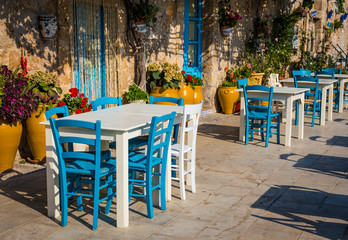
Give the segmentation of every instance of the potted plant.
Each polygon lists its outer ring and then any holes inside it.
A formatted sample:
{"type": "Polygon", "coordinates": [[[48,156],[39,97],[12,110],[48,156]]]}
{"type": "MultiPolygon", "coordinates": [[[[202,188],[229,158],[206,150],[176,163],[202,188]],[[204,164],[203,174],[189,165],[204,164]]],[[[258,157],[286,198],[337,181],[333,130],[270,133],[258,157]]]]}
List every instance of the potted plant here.
{"type": "Polygon", "coordinates": [[[150,95],[155,97],[160,96],[167,96],[172,97],[179,98],[178,90],[182,85],[184,78],[181,72],[179,72],[179,68],[177,64],[169,64],[167,61],[162,64],[154,63],[147,67],[147,80],[151,89],[150,95]]]}
{"type": "Polygon", "coordinates": [[[231,35],[232,29],[237,23],[237,21],[242,19],[242,18],[237,12],[233,12],[231,6],[230,1],[228,0],[221,0],[219,1],[219,5],[218,14],[220,27],[222,35],[227,36],[231,35]]]}
{"type": "Polygon", "coordinates": [[[302,6],[305,10],[309,10],[308,11],[312,9],[314,2],[313,0],[303,0],[302,6]]]}
{"type": "Polygon", "coordinates": [[[135,84],[134,84],[130,86],[129,85],[129,89],[127,93],[126,94],[126,98],[128,102],[133,103],[142,103],[147,101],[149,96],[149,94],[145,91],[144,91],[135,84]]]}
{"type": "Polygon", "coordinates": [[[22,121],[26,120],[30,116],[32,112],[36,110],[38,106],[38,102],[36,98],[34,98],[31,90],[25,91],[27,84],[27,79],[23,75],[18,73],[19,68],[13,72],[4,65],[0,67],[0,99],[1,97],[0,106],[0,173],[12,169],[17,149],[18,149],[22,132],[22,121]]]}
{"type": "Polygon", "coordinates": [[[149,0],[140,0],[140,2],[138,3],[134,3],[132,6],[134,17],[136,22],[137,30],[138,32],[143,34],[147,32],[147,28],[151,22],[155,23],[157,20],[156,16],[159,9],[156,5],[152,4],[149,3],[149,0]]]}
{"type": "Polygon", "coordinates": [[[192,75],[188,74],[187,75],[185,71],[181,71],[181,72],[183,76],[183,84],[180,88],[178,94],[179,94],[179,98],[183,98],[184,100],[184,105],[187,104],[192,104],[193,102],[194,92],[195,80],[192,75]]]}
{"type": "Polygon", "coordinates": [[[79,90],[76,88],[71,88],[70,90],[69,88],[69,93],[64,94],[64,96],[62,100],[58,102],[58,106],[60,107],[66,105],[69,111],[69,114],[80,114],[85,112],[89,112],[93,109],[92,108],[91,104],[88,103],[89,99],[85,97],[84,93],[79,94],[79,90]]]}
{"type": "Polygon", "coordinates": [[[239,92],[234,91],[237,89],[239,79],[248,78],[252,77],[251,76],[251,65],[249,64],[245,64],[240,67],[230,68],[230,70],[227,66],[225,69],[226,73],[224,80],[220,86],[218,90],[218,95],[219,101],[221,105],[223,113],[228,114],[233,114],[235,110],[235,108],[239,99],[239,92]]]}
{"type": "Polygon", "coordinates": [[[202,79],[193,75],[193,77],[192,75],[194,84],[193,88],[194,92],[193,100],[193,104],[199,104],[203,99],[202,89],[203,83],[202,79]]]}
{"type": "Polygon", "coordinates": [[[47,121],[44,112],[54,107],[57,101],[58,97],[62,92],[61,88],[57,86],[59,84],[57,75],[53,74],[45,73],[39,71],[34,74],[29,76],[28,84],[25,91],[33,91],[33,97],[38,100],[39,105],[38,109],[32,113],[30,117],[26,120],[27,138],[28,142],[33,158],[34,159],[26,159],[32,163],[45,163],[46,149],[45,126],[39,124],[42,122],[47,121]]]}

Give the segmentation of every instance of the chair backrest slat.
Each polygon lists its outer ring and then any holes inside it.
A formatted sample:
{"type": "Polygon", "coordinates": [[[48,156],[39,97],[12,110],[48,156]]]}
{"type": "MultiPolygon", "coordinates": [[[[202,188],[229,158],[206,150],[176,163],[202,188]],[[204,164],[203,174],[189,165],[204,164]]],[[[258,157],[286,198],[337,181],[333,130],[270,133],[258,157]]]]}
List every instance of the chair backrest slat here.
{"type": "Polygon", "coordinates": [[[292,74],[294,78],[297,77],[310,77],[311,75],[311,70],[305,70],[301,69],[303,70],[292,70],[292,74]]]}
{"type": "Polygon", "coordinates": [[[162,102],[171,103],[177,104],[179,106],[183,106],[184,102],[184,99],[182,98],[166,97],[156,97],[150,96],[149,99],[149,104],[160,103],[162,102]]]}
{"type": "Polygon", "coordinates": [[[56,107],[52,108],[49,110],[45,111],[45,115],[47,120],[49,121],[52,117],[53,115],[58,114],[62,114],[64,118],[65,117],[69,116],[69,112],[67,106],[65,105],[61,107],[56,107]]]}
{"type": "Polygon", "coordinates": [[[339,74],[341,74],[342,69],[341,71],[341,69],[331,68],[325,68],[327,69],[322,69],[322,71],[327,72],[331,72],[339,74]]]}
{"type": "Polygon", "coordinates": [[[329,78],[334,79],[334,74],[335,74],[334,72],[324,71],[316,71],[315,73],[315,77],[321,76],[321,78],[329,78]]]}
{"type": "Polygon", "coordinates": [[[238,82],[238,88],[242,88],[245,84],[246,86],[249,85],[248,82],[248,78],[244,78],[246,79],[239,79],[238,82]]]}
{"type": "Polygon", "coordinates": [[[100,109],[105,109],[107,104],[108,106],[109,104],[121,106],[122,105],[122,101],[121,97],[101,97],[97,99],[96,100],[91,102],[92,107],[93,111],[97,111],[100,106],[102,108],[100,109]]]}
{"type": "Polygon", "coordinates": [[[148,141],[147,154],[147,166],[148,170],[152,169],[153,164],[152,163],[153,158],[158,152],[162,155],[155,157],[160,157],[162,160],[162,170],[165,170],[168,154],[168,149],[170,145],[171,135],[176,114],[176,112],[171,112],[173,113],[161,116],[156,116],[152,118],[149,135],[148,141]],[[158,134],[159,132],[163,135],[158,134]]]}
{"type": "Polygon", "coordinates": [[[270,116],[272,104],[273,94],[273,87],[270,87],[258,85],[253,85],[255,86],[244,86],[243,89],[244,99],[245,103],[246,115],[249,116],[251,112],[251,111],[255,111],[268,112],[268,116],[270,116]],[[263,92],[269,97],[250,97],[248,94],[253,91],[258,91],[263,92]],[[252,101],[256,101],[255,100],[259,101],[263,101],[263,105],[257,104],[253,105],[252,105],[248,102],[252,101]],[[266,105],[268,106],[264,106],[264,105],[266,105]]]}
{"type": "Polygon", "coordinates": [[[83,160],[94,161],[95,170],[96,170],[95,174],[97,178],[101,172],[99,172],[101,160],[101,121],[97,120],[95,123],[91,122],[77,120],[67,119],[57,119],[51,118],[50,122],[55,144],[58,158],[58,166],[60,172],[65,173],[65,167],[66,161],[69,161],[73,159],[83,160]],[[94,151],[90,153],[84,152],[75,152],[73,148],[64,149],[63,145],[64,143],[68,143],[72,144],[77,143],[81,143],[96,147],[94,151]],[[84,137],[78,137],[72,132],[78,131],[83,132],[87,130],[90,133],[84,137]],[[61,132],[68,128],[69,129],[73,128],[76,131],[66,131],[62,137],[61,132]]]}

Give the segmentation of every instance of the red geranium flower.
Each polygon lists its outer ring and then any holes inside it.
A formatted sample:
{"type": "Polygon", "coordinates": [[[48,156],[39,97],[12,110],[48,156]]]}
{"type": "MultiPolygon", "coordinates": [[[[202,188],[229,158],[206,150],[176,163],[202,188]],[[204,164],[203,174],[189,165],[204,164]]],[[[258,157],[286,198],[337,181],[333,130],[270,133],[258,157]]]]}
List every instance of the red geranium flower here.
{"type": "Polygon", "coordinates": [[[80,96],[78,97],[84,98],[84,96],[85,98],[84,93],[82,93],[78,95],[80,96]]]}
{"type": "Polygon", "coordinates": [[[58,104],[59,107],[61,107],[67,104],[63,101],[60,101],[58,104]]]}
{"type": "Polygon", "coordinates": [[[83,111],[86,112],[90,112],[92,110],[89,108],[87,108],[83,111]]]}
{"type": "Polygon", "coordinates": [[[187,75],[187,79],[191,82],[192,80],[192,76],[191,75],[187,75]]]}
{"type": "Polygon", "coordinates": [[[77,97],[77,96],[79,92],[80,91],[76,88],[72,88],[68,90],[70,91],[68,92],[71,92],[71,96],[73,97],[77,97]]]}
{"type": "Polygon", "coordinates": [[[185,74],[185,71],[181,71],[182,74],[185,74]]]}
{"type": "Polygon", "coordinates": [[[78,109],[74,112],[77,114],[81,114],[82,113],[81,109],[78,109]]]}
{"type": "Polygon", "coordinates": [[[82,109],[83,108],[87,105],[87,102],[84,100],[83,99],[80,105],[82,109]]]}

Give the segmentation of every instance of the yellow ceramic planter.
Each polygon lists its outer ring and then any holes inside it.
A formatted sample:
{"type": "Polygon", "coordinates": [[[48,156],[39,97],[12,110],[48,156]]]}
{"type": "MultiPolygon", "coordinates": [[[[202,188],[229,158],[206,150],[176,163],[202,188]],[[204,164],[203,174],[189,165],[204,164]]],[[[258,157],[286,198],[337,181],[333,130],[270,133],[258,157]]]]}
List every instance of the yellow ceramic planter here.
{"type": "MultiPolygon", "coordinates": [[[[40,114],[42,107],[39,107],[37,111],[33,112],[30,117],[26,120],[27,138],[30,149],[34,160],[43,161],[45,160],[46,154],[46,147],[45,130],[45,126],[39,124],[40,122],[47,121],[46,117],[45,116],[45,111],[44,111],[40,114]]],[[[58,118],[56,117],[58,116],[54,115],[51,117],[58,118]]]]}
{"type": "Polygon", "coordinates": [[[194,92],[193,103],[194,104],[198,104],[203,100],[202,87],[203,86],[195,86],[194,92]]]}
{"type": "MultiPolygon", "coordinates": [[[[179,98],[179,94],[177,89],[171,88],[166,89],[166,90],[162,87],[156,87],[156,88],[151,90],[150,96],[157,97],[170,97],[179,98]]],[[[169,105],[175,105],[174,103],[159,102],[157,103],[154,104],[169,105]]]]}
{"type": "Polygon", "coordinates": [[[17,150],[19,146],[22,133],[22,126],[21,122],[17,122],[16,126],[14,125],[10,125],[3,123],[1,119],[0,122],[0,172],[10,171],[13,167],[14,162],[17,150]]]}
{"type": "Polygon", "coordinates": [[[233,91],[237,89],[237,87],[219,87],[218,94],[219,101],[222,108],[223,113],[228,114],[233,114],[239,98],[239,92],[233,91]]]}
{"type": "Polygon", "coordinates": [[[183,98],[184,100],[184,105],[189,104],[193,104],[194,95],[194,91],[191,86],[190,86],[186,83],[180,88],[178,92],[179,96],[179,98],[183,98]]]}
{"type": "Polygon", "coordinates": [[[262,80],[265,73],[254,73],[256,74],[252,74],[252,78],[254,79],[255,83],[253,84],[251,84],[251,82],[249,79],[249,85],[258,85],[262,85],[262,80]]]}

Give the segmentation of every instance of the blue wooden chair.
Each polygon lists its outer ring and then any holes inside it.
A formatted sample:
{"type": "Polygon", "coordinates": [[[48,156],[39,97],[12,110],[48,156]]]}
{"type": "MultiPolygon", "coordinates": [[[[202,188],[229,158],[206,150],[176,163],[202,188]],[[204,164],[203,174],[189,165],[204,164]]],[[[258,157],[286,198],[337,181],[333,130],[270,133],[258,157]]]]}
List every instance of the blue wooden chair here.
{"type": "Polygon", "coordinates": [[[245,85],[246,86],[250,85],[248,83],[248,78],[244,78],[246,79],[239,79],[237,85],[238,83],[238,88],[241,88],[245,85]]]}
{"type": "Polygon", "coordinates": [[[258,85],[252,86],[243,86],[243,92],[245,101],[246,117],[245,140],[245,144],[248,145],[249,137],[250,132],[250,140],[253,141],[254,137],[254,132],[260,132],[261,134],[262,141],[264,141],[264,134],[266,134],[266,138],[265,145],[267,148],[269,141],[269,137],[275,134],[277,135],[277,143],[280,144],[280,113],[271,113],[273,94],[273,87],[270,87],[258,85]],[[268,93],[268,97],[250,97],[247,92],[255,90],[260,91],[268,93]],[[251,106],[250,101],[260,102],[263,101],[268,103],[267,106],[264,106],[259,103],[251,106]],[[271,122],[272,118],[276,118],[276,123],[271,122]],[[272,131],[274,129],[277,131],[272,131]]]}
{"type": "Polygon", "coordinates": [[[293,77],[299,76],[302,77],[311,77],[311,70],[306,70],[302,69],[300,70],[292,70],[292,73],[293,77]]]}
{"type": "Polygon", "coordinates": [[[91,102],[92,108],[93,111],[97,111],[100,106],[102,108],[100,109],[105,109],[107,104],[112,104],[120,106],[122,105],[122,101],[121,97],[116,97],[118,98],[112,97],[101,97],[97,99],[96,100],[91,102]]]}
{"type": "Polygon", "coordinates": [[[69,112],[67,107],[66,105],[61,107],[56,107],[52,108],[49,110],[45,111],[45,115],[47,120],[49,121],[52,117],[53,115],[60,114],[63,116],[61,117],[65,117],[69,116],[69,112]]]}
{"type": "MultiPolygon", "coordinates": [[[[335,82],[333,92],[335,96],[334,97],[334,108],[336,111],[339,107],[339,100],[340,88],[340,84],[335,82]]],[[[326,73],[332,74],[332,79],[334,79],[334,75],[337,74],[341,74],[341,69],[329,68],[325,68],[327,69],[322,69],[322,72],[328,72],[326,73]]]]}
{"type": "MultiPolygon", "coordinates": [[[[129,155],[129,172],[133,171],[146,173],[145,180],[141,179],[131,178],[129,180],[131,186],[136,185],[147,188],[145,190],[145,194],[137,194],[130,191],[130,196],[145,197],[147,205],[147,212],[149,219],[154,217],[152,195],[153,190],[158,189],[160,192],[161,209],[166,210],[166,200],[165,195],[166,187],[165,187],[168,150],[170,146],[171,135],[176,112],[171,112],[173,113],[158,117],[153,117],[151,122],[147,150],[146,154],[135,152],[131,152],[129,155]],[[153,175],[158,176],[161,182],[153,184],[153,175]]],[[[129,188],[133,190],[133,187],[129,188]]]]}
{"type": "MultiPolygon", "coordinates": [[[[183,106],[184,104],[184,99],[182,98],[164,97],[156,97],[150,96],[149,99],[149,104],[153,104],[155,103],[159,104],[164,103],[171,103],[175,104],[179,106],[183,106]]],[[[174,125],[173,135],[173,139],[172,144],[176,144],[178,142],[179,124],[175,124],[177,125],[174,125]]]]}
{"type": "MultiPolygon", "coordinates": [[[[321,117],[321,104],[320,95],[318,89],[319,80],[318,78],[308,77],[294,77],[294,83],[296,88],[305,88],[310,90],[306,92],[305,93],[305,115],[312,115],[312,127],[314,126],[314,122],[316,117],[322,118],[321,117]],[[315,84],[315,87],[311,84],[306,85],[305,83],[308,83],[311,82],[315,84]],[[303,83],[300,85],[297,83],[299,82],[303,83]]],[[[298,119],[298,106],[296,110],[297,111],[296,115],[296,119],[298,119]]]]}
{"type": "Polygon", "coordinates": [[[101,123],[99,120],[94,123],[83,121],[61,119],[57,120],[51,117],[50,122],[54,139],[58,160],[60,190],[61,212],[61,225],[66,227],[68,212],[68,199],[72,196],[77,197],[77,207],[79,211],[83,211],[82,200],[83,197],[93,198],[93,224],[92,229],[97,229],[98,223],[99,204],[104,201],[108,202],[106,203],[105,215],[109,213],[113,197],[117,194],[112,187],[116,182],[115,175],[116,169],[115,165],[108,162],[111,158],[110,151],[101,152],[101,123]],[[94,132],[93,137],[77,137],[73,134],[61,136],[60,131],[64,127],[75,128],[77,131],[82,130],[86,130],[94,132]],[[71,149],[64,150],[63,145],[66,143],[71,144],[75,143],[84,144],[95,147],[95,151],[91,152],[78,152],[71,149]],[[92,189],[82,189],[81,185],[85,182],[92,185],[92,189]],[[100,198],[100,191],[105,188],[107,189],[105,197],[100,198]],[[74,184],[77,183],[73,188],[68,187],[74,184]]]}

